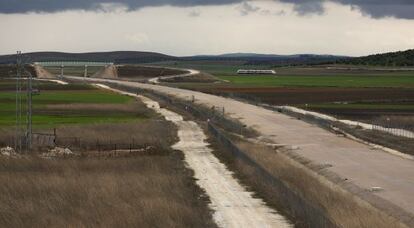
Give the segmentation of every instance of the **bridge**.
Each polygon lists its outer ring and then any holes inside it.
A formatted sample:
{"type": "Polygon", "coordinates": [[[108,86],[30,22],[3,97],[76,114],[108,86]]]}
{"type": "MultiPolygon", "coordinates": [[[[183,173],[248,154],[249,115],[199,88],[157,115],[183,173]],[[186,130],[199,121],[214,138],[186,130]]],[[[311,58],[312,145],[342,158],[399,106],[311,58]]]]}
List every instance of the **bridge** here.
{"type": "Polygon", "coordinates": [[[80,66],[78,67],[85,66],[106,66],[115,64],[112,62],[102,62],[84,61],[43,61],[39,62],[34,62],[35,65],[39,65],[45,67],[49,67],[76,66],[80,66]]]}
{"type": "Polygon", "coordinates": [[[60,69],[60,76],[64,76],[64,68],[67,67],[84,67],[84,77],[87,77],[88,71],[88,67],[105,67],[112,66],[115,64],[112,62],[105,62],[85,61],[42,61],[40,62],[34,62],[35,68],[37,67],[35,66],[46,67],[59,67],[60,69]]]}

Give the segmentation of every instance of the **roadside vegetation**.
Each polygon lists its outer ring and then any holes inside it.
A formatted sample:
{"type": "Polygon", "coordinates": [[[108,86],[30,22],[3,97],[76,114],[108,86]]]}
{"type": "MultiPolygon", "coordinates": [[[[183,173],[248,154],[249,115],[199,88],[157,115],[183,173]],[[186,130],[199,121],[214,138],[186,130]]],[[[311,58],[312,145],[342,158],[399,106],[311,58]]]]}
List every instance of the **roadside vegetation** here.
{"type": "Polygon", "coordinates": [[[0,227],[7,227],[215,227],[202,192],[195,184],[191,172],[184,166],[182,155],[177,152],[167,151],[158,151],[155,155],[137,154],[124,157],[114,157],[106,156],[98,158],[88,158],[44,159],[28,156],[18,159],[0,157],[0,192],[2,196],[0,200],[0,227]]]}

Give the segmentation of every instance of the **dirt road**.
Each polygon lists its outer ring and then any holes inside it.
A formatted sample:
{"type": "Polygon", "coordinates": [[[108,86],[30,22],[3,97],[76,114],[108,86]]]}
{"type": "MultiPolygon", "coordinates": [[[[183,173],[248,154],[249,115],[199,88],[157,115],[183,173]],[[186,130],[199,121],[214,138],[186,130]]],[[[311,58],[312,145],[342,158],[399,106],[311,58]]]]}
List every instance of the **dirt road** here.
{"type": "Polygon", "coordinates": [[[156,84],[160,83],[159,82],[159,80],[167,79],[171,79],[181,77],[188,77],[199,74],[200,72],[201,71],[190,69],[182,69],[189,72],[184,74],[178,75],[166,76],[162,76],[149,79],[148,82],[156,84]]]}
{"type": "Polygon", "coordinates": [[[249,127],[254,128],[264,136],[276,143],[287,145],[295,149],[296,153],[318,164],[331,165],[328,169],[343,178],[343,182],[350,182],[369,192],[373,189],[382,189],[372,193],[380,198],[399,207],[405,211],[410,220],[414,217],[414,161],[405,159],[347,138],[338,136],[318,127],[282,114],[249,104],[230,99],[188,90],[133,82],[121,82],[110,80],[98,80],[102,82],[113,82],[132,87],[154,90],[176,97],[190,100],[194,95],[196,103],[219,107],[224,107],[226,114],[241,121],[249,127]]]}
{"type": "MultiPolygon", "coordinates": [[[[275,227],[279,228],[286,227],[292,227],[285,218],[279,215],[273,210],[266,206],[262,200],[253,197],[251,192],[247,192],[245,188],[241,186],[224,164],[219,161],[213,154],[206,140],[207,138],[202,129],[194,121],[184,121],[181,115],[160,107],[158,103],[146,97],[111,89],[111,90],[128,95],[137,97],[143,101],[148,107],[163,115],[166,119],[176,124],[178,129],[179,142],[172,147],[181,151],[185,154],[185,160],[189,167],[194,170],[194,176],[197,180],[197,184],[204,190],[211,200],[210,207],[214,212],[213,216],[215,221],[219,227],[232,227],[236,228],[243,227],[249,228],[254,227],[275,227]]],[[[104,88],[110,89],[108,86],[99,85],[104,88]]]]}

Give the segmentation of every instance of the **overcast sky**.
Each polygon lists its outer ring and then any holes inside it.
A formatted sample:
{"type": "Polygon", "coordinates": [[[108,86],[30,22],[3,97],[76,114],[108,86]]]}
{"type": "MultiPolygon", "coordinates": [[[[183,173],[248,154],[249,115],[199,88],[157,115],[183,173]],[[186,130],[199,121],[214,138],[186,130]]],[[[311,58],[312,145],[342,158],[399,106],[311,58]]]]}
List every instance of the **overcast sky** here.
{"type": "Polygon", "coordinates": [[[203,54],[218,54],[236,52],[249,52],[273,54],[294,54],[305,53],[347,55],[355,56],[414,48],[414,1],[410,0],[290,0],[265,0],[261,1],[225,0],[101,0],[56,0],[52,1],[36,0],[29,1],[19,0],[0,0],[0,25],[3,29],[0,35],[0,54],[11,54],[18,50],[25,52],[40,51],[55,51],[78,52],[123,50],[151,51],[180,56],[203,54]]]}

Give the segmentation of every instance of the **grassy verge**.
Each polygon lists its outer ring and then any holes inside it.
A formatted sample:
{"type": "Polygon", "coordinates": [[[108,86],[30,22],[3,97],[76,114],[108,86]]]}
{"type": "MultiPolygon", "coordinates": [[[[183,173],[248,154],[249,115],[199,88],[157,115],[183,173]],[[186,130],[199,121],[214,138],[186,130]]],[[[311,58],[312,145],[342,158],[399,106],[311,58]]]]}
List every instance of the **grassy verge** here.
{"type": "Polygon", "coordinates": [[[164,155],[152,156],[147,155],[124,158],[89,158],[46,160],[32,157],[20,159],[8,159],[0,158],[0,192],[2,196],[0,200],[0,227],[7,227],[214,227],[209,210],[200,190],[195,184],[192,178],[192,173],[184,167],[181,155],[174,152],[164,153],[164,155]]]}

